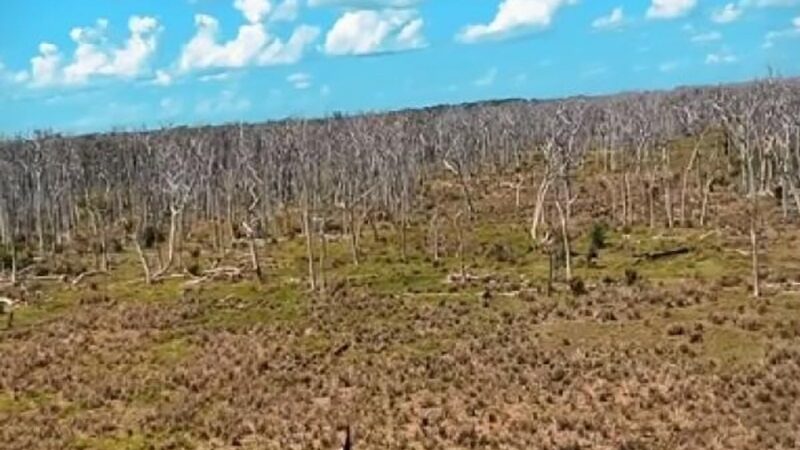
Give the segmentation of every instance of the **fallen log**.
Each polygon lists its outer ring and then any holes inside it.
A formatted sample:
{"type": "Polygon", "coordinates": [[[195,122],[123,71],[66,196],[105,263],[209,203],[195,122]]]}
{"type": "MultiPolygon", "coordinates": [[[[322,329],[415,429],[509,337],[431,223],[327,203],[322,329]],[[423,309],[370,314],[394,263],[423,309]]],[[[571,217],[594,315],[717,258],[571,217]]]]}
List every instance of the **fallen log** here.
{"type": "Polygon", "coordinates": [[[86,271],[88,272],[83,272],[76,277],[72,282],[71,285],[76,286],[82,282],[85,278],[94,276],[99,275],[108,275],[110,274],[106,271],[86,271]]]}
{"type": "Polygon", "coordinates": [[[10,298],[6,297],[0,297],[0,314],[10,314],[13,310],[18,302],[17,302],[10,298]]]}
{"type": "Polygon", "coordinates": [[[671,257],[690,253],[692,249],[688,247],[680,247],[676,248],[662,251],[644,253],[633,255],[638,259],[644,259],[650,261],[671,257]]]}

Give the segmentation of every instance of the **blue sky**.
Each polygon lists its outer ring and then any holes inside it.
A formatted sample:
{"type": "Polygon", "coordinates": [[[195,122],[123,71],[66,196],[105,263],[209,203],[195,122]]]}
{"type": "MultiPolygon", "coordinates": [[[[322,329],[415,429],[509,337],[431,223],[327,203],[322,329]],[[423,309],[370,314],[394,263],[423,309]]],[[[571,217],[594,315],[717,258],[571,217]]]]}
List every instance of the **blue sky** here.
{"type": "Polygon", "coordinates": [[[248,121],[390,109],[506,97],[543,98],[745,80],[765,75],[769,68],[783,75],[800,75],[800,0],[185,0],[1,0],[0,5],[0,133],[8,135],[43,129],[78,133],[123,128],[248,121]]]}

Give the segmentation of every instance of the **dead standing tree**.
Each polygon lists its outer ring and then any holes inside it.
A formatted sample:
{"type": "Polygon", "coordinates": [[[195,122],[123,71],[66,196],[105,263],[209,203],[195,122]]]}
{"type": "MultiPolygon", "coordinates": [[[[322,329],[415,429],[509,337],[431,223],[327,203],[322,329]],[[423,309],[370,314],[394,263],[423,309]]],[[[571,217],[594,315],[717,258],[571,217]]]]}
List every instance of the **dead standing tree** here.
{"type": "Polygon", "coordinates": [[[748,218],[751,252],[752,274],[752,294],[757,298],[761,296],[760,281],[760,205],[759,198],[767,181],[762,178],[764,173],[756,169],[765,157],[762,137],[763,127],[773,119],[769,103],[769,97],[771,82],[767,80],[759,83],[756,89],[745,91],[728,91],[720,90],[713,106],[718,114],[730,142],[737,153],[742,175],[740,187],[748,200],[748,218]]]}
{"type": "Polygon", "coordinates": [[[577,199],[577,193],[574,187],[574,181],[575,173],[581,164],[588,143],[589,129],[587,122],[590,112],[585,102],[579,101],[568,105],[559,106],[551,125],[549,138],[552,142],[552,154],[549,160],[553,171],[556,175],[556,191],[553,196],[553,203],[558,213],[563,245],[565,276],[568,283],[572,278],[572,249],[570,233],[573,205],[577,199]]]}

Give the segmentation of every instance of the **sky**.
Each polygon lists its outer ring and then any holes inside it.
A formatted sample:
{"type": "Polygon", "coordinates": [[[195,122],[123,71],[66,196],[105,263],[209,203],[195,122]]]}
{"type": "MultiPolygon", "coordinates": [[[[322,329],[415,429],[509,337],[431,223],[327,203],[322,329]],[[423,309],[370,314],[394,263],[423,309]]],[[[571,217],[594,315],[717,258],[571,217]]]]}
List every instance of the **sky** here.
{"type": "Polygon", "coordinates": [[[208,0],[0,0],[0,135],[24,135],[39,130],[75,133],[245,121],[254,122],[291,117],[313,117],[512,97],[547,98],[749,80],[772,73],[788,76],[800,75],[800,0],[208,0]]]}

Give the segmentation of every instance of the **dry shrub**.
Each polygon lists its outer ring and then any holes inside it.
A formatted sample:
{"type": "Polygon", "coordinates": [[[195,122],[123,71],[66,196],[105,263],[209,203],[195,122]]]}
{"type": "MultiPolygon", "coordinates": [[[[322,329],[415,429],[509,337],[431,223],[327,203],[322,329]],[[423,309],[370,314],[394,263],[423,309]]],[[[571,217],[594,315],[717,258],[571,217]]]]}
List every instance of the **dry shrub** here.
{"type": "Polygon", "coordinates": [[[685,326],[681,324],[677,323],[675,323],[668,326],[666,332],[668,336],[680,336],[685,335],[687,331],[685,326]]]}
{"type": "Polygon", "coordinates": [[[575,277],[570,280],[569,285],[571,293],[575,296],[582,296],[588,294],[588,291],[586,287],[585,283],[581,277],[575,277]]]}
{"type": "Polygon", "coordinates": [[[631,286],[632,286],[637,283],[640,279],[639,272],[634,269],[632,269],[628,268],[627,270],[626,268],[624,275],[625,275],[625,279],[626,285],[631,286]]]}

